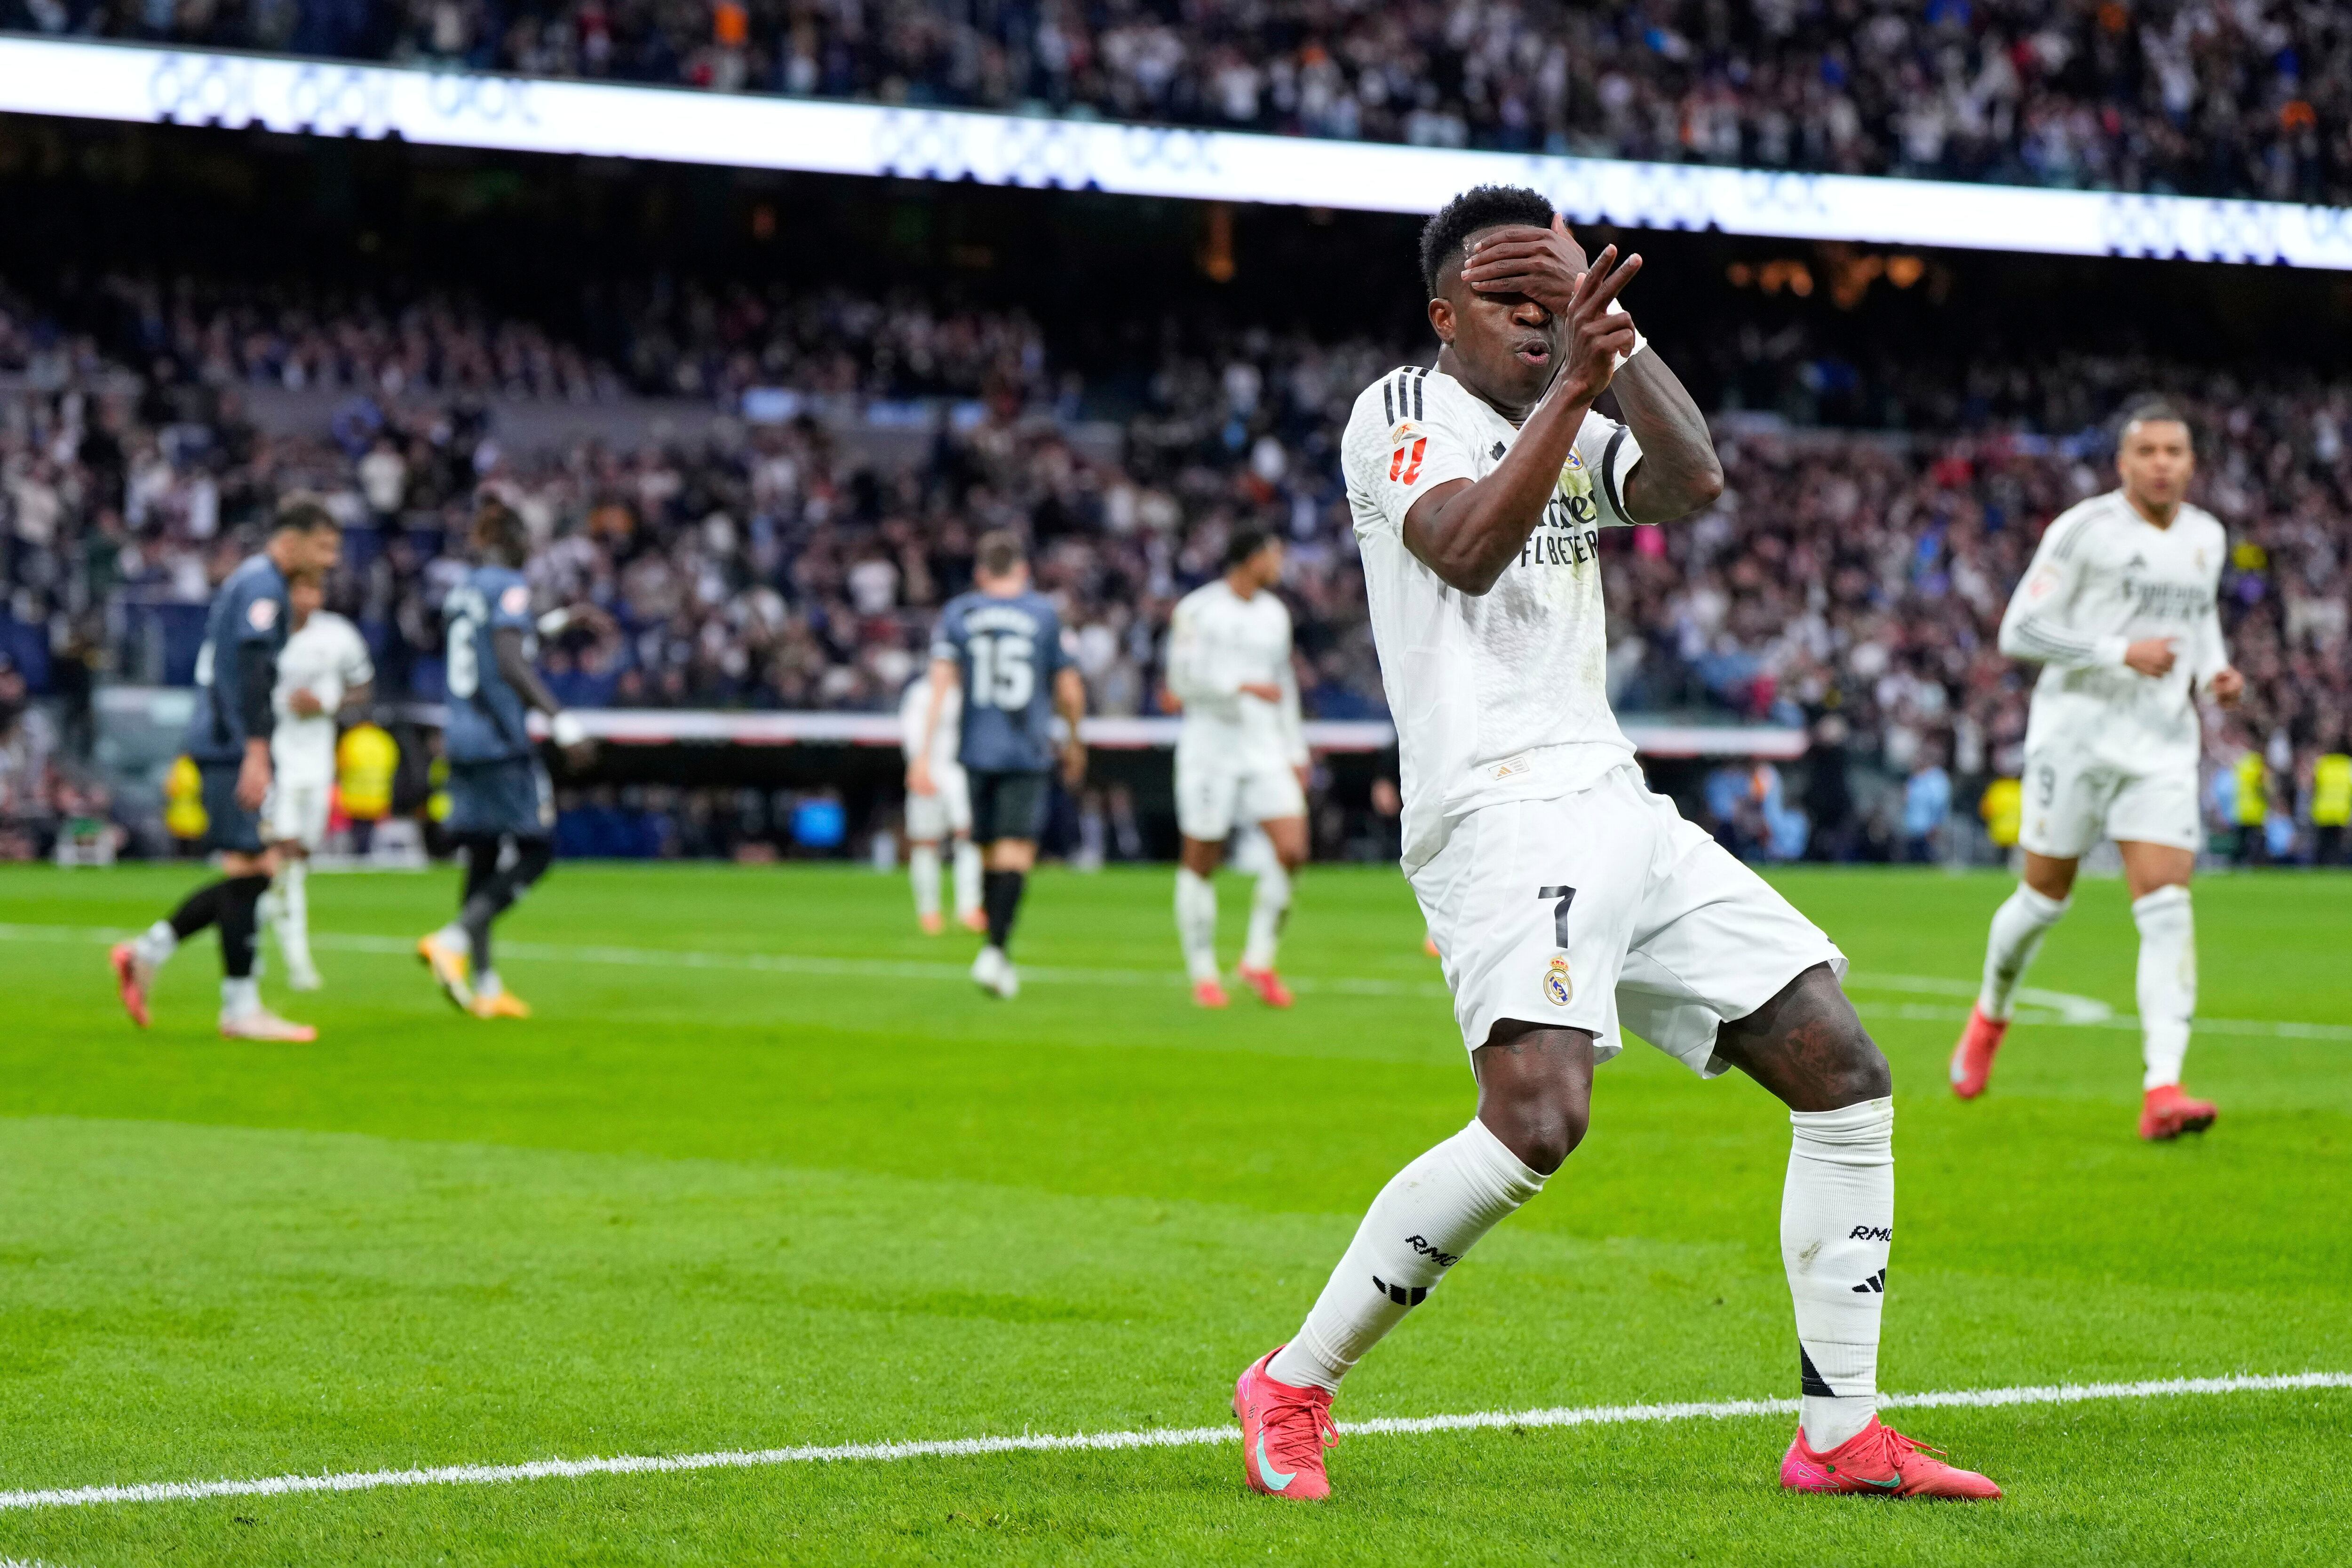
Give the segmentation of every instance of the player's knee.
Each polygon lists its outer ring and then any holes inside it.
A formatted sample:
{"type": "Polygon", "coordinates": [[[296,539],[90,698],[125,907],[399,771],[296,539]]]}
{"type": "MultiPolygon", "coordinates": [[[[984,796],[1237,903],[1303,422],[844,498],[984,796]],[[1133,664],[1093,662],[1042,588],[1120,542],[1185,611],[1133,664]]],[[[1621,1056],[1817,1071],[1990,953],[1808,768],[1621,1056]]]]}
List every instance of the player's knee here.
{"type": "Polygon", "coordinates": [[[1826,1086],[1834,1103],[1827,1109],[1836,1109],[1889,1096],[1892,1092],[1891,1067],[1882,1051],[1857,1022],[1838,1054],[1826,1086]]]}
{"type": "Polygon", "coordinates": [[[1511,1133],[1496,1133],[1526,1166],[1546,1176],[1558,1170],[1581,1142],[1589,1125],[1589,1100],[1583,1097],[1561,1094],[1523,1107],[1511,1133]]]}

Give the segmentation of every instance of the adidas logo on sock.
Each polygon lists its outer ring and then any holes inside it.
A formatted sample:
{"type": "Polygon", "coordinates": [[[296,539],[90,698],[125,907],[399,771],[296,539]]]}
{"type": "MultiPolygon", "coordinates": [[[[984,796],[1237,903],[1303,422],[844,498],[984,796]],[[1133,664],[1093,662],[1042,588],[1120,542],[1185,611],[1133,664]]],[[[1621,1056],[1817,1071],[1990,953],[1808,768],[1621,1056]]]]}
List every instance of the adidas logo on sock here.
{"type": "Polygon", "coordinates": [[[1883,1268],[1864,1282],[1852,1288],[1853,1293],[1884,1293],[1885,1270],[1883,1268]]]}
{"type": "Polygon", "coordinates": [[[1376,1276],[1371,1279],[1376,1288],[1396,1304],[1409,1308],[1420,1304],[1428,1295],[1428,1288],[1388,1284],[1376,1276]]]}

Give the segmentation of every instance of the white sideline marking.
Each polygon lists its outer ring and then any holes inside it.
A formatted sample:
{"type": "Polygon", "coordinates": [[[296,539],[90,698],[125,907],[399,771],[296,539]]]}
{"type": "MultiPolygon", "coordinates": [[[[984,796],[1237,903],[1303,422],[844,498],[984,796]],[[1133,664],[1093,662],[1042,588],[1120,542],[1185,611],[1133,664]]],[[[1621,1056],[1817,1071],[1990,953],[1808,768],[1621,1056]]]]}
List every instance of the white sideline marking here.
{"type": "MultiPolygon", "coordinates": [[[[929,981],[970,984],[968,968],[959,963],[755,952],[736,953],[593,945],[580,946],[500,941],[501,952],[534,961],[635,967],[738,971],[841,978],[929,981]]],[[[2021,1017],[2029,1026],[2094,1027],[2137,1033],[2138,1019],[2089,997],[2022,986],[2018,999],[2048,1011],[2021,1017]]],[[[1129,988],[1184,989],[1189,984],[1181,971],[1023,965],[1019,972],[1024,984],[1086,984],[1129,988]]],[[[2352,1026],[2286,1020],[2245,1020],[2200,1017],[2193,1026],[2201,1035],[2352,1042],[2352,1026]]],[[[1304,975],[1286,980],[1297,994],[1447,998],[1450,994],[1441,982],[1304,975]]],[[[1956,979],[1856,972],[1845,979],[1850,991],[1908,993],[1974,998],[1978,985],[1956,979]]],[[[0,940],[104,943],[128,939],[136,931],[101,927],[0,924],[0,940]]],[[[357,933],[314,932],[313,949],[381,955],[414,956],[415,940],[357,933]]],[[[1964,1021],[1969,1009],[1909,1004],[1885,1005],[1858,1003],[1859,1015],[1929,1021],[1964,1021]]]]}
{"type": "MultiPolygon", "coordinates": [[[[204,1481],[146,1483],[0,1492],[0,1510],[44,1510],[108,1503],[173,1502],[233,1497],[357,1491],[399,1487],[499,1484],[536,1479],[726,1469],[987,1455],[1206,1447],[1236,1441],[1236,1426],[1222,1426],[1068,1435],[1023,1435],[651,1456],[551,1459],[509,1465],[474,1465],[204,1481]]],[[[2255,1392],[2352,1388],[2352,1373],[2313,1373],[2040,1385],[1881,1395],[1881,1409],[1994,1407],[2255,1392]]],[[[1339,1423],[1343,1435],[1386,1436],[1507,1428],[1549,1428],[1793,1415],[1799,1400],[1771,1399],[1498,1411],[1339,1423]]]]}

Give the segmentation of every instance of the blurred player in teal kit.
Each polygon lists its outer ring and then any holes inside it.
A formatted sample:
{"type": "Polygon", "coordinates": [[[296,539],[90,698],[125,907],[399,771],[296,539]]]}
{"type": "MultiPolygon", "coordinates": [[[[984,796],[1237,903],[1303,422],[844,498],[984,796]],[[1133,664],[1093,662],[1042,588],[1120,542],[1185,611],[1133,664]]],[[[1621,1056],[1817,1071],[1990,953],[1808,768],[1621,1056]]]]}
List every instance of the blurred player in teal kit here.
{"type": "MultiPolygon", "coordinates": [[[[1084,681],[1062,647],[1060,619],[1052,601],[1031,588],[1028,563],[1017,537],[996,530],[975,542],[974,588],[944,606],[934,636],[929,700],[915,733],[934,734],[949,696],[961,692],[959,758],[969,781],[972,840],[983,847],[982,902],[988,936],[971,973],[984,993],[1008,1000],[1018,994],[1018,977],[1008,957],[1010,936],[1047,813],[1055,752],[1052,725],[1057,710],[1066,728],[1059,755],[1066,781],[1075,788],[1083,779],[1087,759],[1078,729],[1085,709],[1084,681]]],[[[920,795],[932,791],[927,751],[915,756],[908,770],[909,787],[920,795]]]]}
{"type": "Polygon", "coordinates": [[[531,590],[522,570],[530,556],[529,531],[520,516],[503,503],[491,500],[479,508],[471,533],[478,563],[444,602],[447,697],[444,740],[450,807],[446,826],[462,853],[466,868],[459,914],[451,923],[420,940],[417,952],[452,1004],[479,1018],[528,1017],[529,1006],[504,988],[492,960],[492,923],[543,877],[552,861],[555,816],[551,781],[526,728],[529,710],[547,714],[551,739],[575,765],[585,763],[593,748],[578,718],[562,710],[534,668],[538,633],[559,631],[572,616],[566,610],[534,618],[531,590]]]}
{"type": "MultiPolygon", "coordinates": [[[[281,503],[264,550],[242,562],[221,584],[211,604],[195,670],[196,701],[184,745],[200,771],[206,821],[205,847],[217,852],[223,875],[190,894],[170,916],[111,951],[110,959],[124,1009],[142,1028],[149,1025],[148,996],[155,973],[182,942],[209,926],[217,925],[223,965],[219,1028],[226,1037],[295,1043],[314,1041],[314,1028],[288,1021],[260,1005],[257,967],[257,906],[278,869],[278,851],[262,837],[262,814],[274,784],[271,746],[278,658],[289,636],[289,577],[324,574],[340,560],[341,532],[335,519],[313,498],[294,495],[281,503]]],[[[296,713],[308,717],[322,710],[313,693],[290,693],[296,713]]]]}

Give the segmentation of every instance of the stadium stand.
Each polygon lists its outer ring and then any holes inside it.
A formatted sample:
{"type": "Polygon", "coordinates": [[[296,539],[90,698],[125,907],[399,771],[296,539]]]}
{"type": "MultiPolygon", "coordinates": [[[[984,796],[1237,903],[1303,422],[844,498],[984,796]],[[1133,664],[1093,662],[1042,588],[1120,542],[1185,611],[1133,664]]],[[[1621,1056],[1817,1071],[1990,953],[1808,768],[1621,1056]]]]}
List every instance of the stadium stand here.
{"type": "MultiPolygon", "coordinates": [[[[92,678],[185,683],[208,591],[276,496],[299,486],[330,494],[350,525],[348,605],[374,647],[385,698],[431,702],[441,696],[437,616],[459,521],[483,489],[509,497],[551,545],[540,563],[551,592],[598,601],[613,624],[547,651],[558,693],[578,706],[886,711],[918,665],[934,608],[967,581],[971,539],[1003,523],[1037,542],[1045,586],[1064,598],[1097,713],[1158,712],[1164,623],[1176,596],[1212,574],[1226,531],[1246,520],[1286,535],[1307,710],[1328,719],[1383,714],[1333,447],[1353,392],[1411,349],[1205,328],[1166,352],[1116,420],[1027,317],[849,294],[640,289],[607,353],[446,299],[405,306],[108,278],[79,298],[72,322],[0,292],[0,510],[7,599],[0,618],[0,814],[20,822],[58,811],[60,726],[22,702],[24,690],[63,698],[64,728],[84,735],[92,678]],[[524,443],[507,434],[518,412],[547,402],[617,419],[599,435],[524,443]],[[308,421],[257,421],[251,400],[310,392],[308,421]],[[656,411],[699,408],[692,429],[656,411]]],[[[2027,674],[1992,646],[2006,595],[2046,520],[2110,481],[2102,421],[2133,394],[2166,390],[2200,416],[2207,500],[2233,530],[2226,619],[2251,694],[2221,753],[2259,750],[2284,780],[2352,715],[2345,606],[2352,591],[2352,384],[2288,377],[2242,386],[2152,362],[2069,359],[1976,370],[1961,400],[1925,371],[1918,407],[1962,416],[1937,434],[1805,426],[1752,407],[1718,416],[1728,490],[1702,518],[1609,540],[1612,682],[1620,709],[1810,725],[1814,743],[1801,797],[1780,802],[1770,768],[1727,770],[1707,789],[1719,828],[1758,855],[1900,855],[1902,782],[1940,767],[1967,807],[1983,780],[2017,769],[2027,674]]]]}
{"type": "Polygon", "coordinates": [[[0,29],[201,44],[519,73],[1227,127],[1310,136],[2132,191],[2352,203],[2352,20],[2341,7],[2255,1],[1937,0],[1914,8],[1838,0],[1666,0],[1636,8],[1533,4],[1232,4],[970,5],[906,0],[873,4],[654,5],[644,1],[246,0],[136,6],[73,0],[0,0],[0,29]]]}

